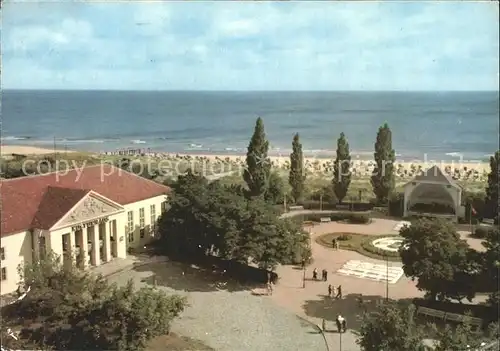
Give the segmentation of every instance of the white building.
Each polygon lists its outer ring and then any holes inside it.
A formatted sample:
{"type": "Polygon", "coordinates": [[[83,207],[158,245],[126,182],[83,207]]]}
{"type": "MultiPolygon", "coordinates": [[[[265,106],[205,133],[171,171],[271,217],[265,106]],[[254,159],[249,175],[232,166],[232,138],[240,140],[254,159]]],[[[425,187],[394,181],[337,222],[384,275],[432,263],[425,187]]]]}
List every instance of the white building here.
{"type": "Polygon", "coordinates": [[[170,188],[109,165],[99,165],[63,172],[4,180],[0,183],[1,209],[1,247],[0,251],[1,267],[1,295],[8,294],[16,291],[20,278],[17,271],[18,266],[36,260],[51,251],[60,256],[65,264],[76,264],[83,269],[89,265],[97,266],[117,258],[125,258],[129,247],[137,247],[150,241],[155,234],[156,222],[165,206],[170,188]]]}

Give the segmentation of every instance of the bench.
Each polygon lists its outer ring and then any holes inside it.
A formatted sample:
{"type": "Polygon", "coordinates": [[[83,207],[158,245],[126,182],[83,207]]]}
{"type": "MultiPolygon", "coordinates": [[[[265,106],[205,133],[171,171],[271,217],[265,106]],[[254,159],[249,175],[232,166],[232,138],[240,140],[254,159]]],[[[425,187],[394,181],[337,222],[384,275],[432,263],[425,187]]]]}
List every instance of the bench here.
{"type": "Polygon", "coordinates": [[[437,310],[424,307],[419,307],[417,311],[417,314],[420,315],[424,315],[436,318],[444,319],[445,313],[445,312],[437,310]]]}
{"type": "Polygon", "coordinates": [[[331,218],[329,217],[321,217],[320,220],[320,222],[331,222],[331,218]]]}
{"type": "Polygon", "coordinates": [[[463,322],[465,316],[463,315],[452,313],[446,313],[444,319],[445,321],[462,322],[463,322]]]}
{"type": "Polygon", "coordinates": [[[302,206],[289,206],[289,210],[291,211],[304,210],[304,207],[302,206]]]}

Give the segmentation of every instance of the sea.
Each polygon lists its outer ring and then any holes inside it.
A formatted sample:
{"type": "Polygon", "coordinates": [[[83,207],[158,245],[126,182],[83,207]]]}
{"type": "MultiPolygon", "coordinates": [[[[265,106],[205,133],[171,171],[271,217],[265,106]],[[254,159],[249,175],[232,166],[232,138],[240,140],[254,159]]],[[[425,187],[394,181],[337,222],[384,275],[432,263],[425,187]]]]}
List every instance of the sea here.
{"type": "Polygon", "coordinates": [[[166,91],[55,91],[3,90],[2,95],[2,145],[25,145],[70,150],[109,152],[130,149],[158,152],[212,154],[245,154],[257,117],[263,118],[272,156],[289,156],[293,135],[299,132],[305,156],[334,157],[337,139],[342,131],[347,136],[353,158],[372,159],[377,129],[386,122],[391,129],[393,146],[399,161],[426,160],[474,161],[485,160],[499,148],[499,92],[234,92],[166,91]]]}

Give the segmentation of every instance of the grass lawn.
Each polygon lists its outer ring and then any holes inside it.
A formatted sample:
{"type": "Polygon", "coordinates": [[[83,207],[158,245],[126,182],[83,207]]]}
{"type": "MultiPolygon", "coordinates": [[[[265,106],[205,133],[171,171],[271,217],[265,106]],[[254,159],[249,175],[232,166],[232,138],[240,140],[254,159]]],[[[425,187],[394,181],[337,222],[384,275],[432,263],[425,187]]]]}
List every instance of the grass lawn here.
{"type": "Polygon", "coordinates": [[[353,233],[336,232],[338,233],[330,233],[324,234],[316,238],[317,243],[325,247],[332,248],[332,240],[341,236],[348,240],[338,240],[340,249],[354,251],[368,257],[381,260],[385,260],[386,258],[384,254],[388,253],[388,260],[398,262],[400,261],[400,255],[396,252],[384,251],[373,246],[371,242],[376,239],[386,237],[393,237],[398,236],[393,234],[379,235],[378,236],[353,233]]]}

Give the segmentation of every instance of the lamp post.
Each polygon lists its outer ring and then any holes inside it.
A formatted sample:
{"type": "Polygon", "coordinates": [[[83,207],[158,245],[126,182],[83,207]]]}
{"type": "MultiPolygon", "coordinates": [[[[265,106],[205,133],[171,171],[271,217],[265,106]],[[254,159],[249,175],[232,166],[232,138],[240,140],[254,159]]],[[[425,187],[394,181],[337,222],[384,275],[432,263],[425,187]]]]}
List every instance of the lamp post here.
{"type": "Polygon", "coordinates": [[[388,257],[390,257],[386,254],[385,256],[386,260],[386,302],[388,302],[389,292],[389,281],[388,277],[389,269],[389,261],[388,257]]]}

